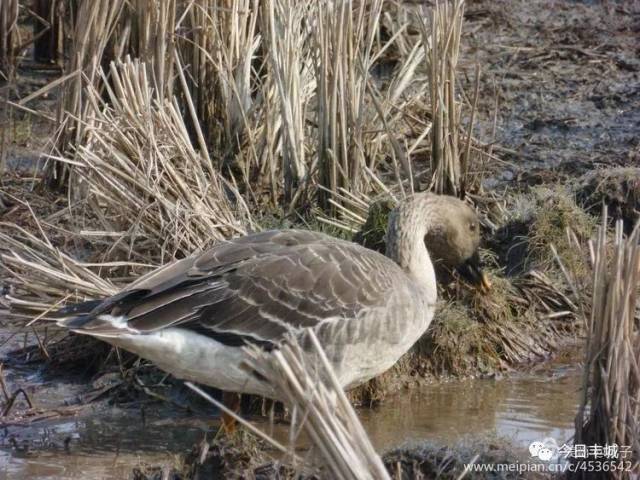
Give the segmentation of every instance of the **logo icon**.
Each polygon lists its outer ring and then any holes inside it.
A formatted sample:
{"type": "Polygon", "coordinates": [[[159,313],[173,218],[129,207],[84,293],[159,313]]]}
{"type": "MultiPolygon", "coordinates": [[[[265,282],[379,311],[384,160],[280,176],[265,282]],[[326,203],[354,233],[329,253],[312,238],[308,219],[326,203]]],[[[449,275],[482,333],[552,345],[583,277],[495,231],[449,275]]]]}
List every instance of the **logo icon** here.
{"type": "Polygon", "coordinates": [[[540,460],[547,461],[551,460],[557,453],[559,448],[557,442],[552,438],[546,438],[541,441],[535,441],[530,444],[529,450],[531,457],[535,458],[539,458],[540,460]]]}

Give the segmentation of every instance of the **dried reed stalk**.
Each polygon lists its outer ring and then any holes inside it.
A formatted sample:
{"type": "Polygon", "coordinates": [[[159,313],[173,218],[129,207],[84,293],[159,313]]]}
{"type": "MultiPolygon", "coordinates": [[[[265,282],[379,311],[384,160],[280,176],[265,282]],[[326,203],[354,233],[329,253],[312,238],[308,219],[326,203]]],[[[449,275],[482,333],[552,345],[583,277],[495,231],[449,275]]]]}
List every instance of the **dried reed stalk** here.
{"type": "Polygon", "coordinates": [[[294,195],[308,173],[307,154],[307,138],[305,124],[310,94],[314,86],[313,73],[309,48],[311,33],[305,21],[311,11],[311,3],[307,1],[288,0],[268,1],[263,3],[263,31],[266,37],[270,63],[270,71],[276,84],[279,103],[279,114],[282,133],[282,153],[284,193],[284,201],[295,207],[294,195]]]}
{"type": "Polygon", "coordinates": [[[616,222],[613,244],[609,243],[607,235],[607,218],[605,214],[595,242],[590,244],[591,261],[593,266],[593,289],[590,312],[587,319],[587,342],[582,399],[576,421],[575,443],[589,445],[613,445],[632,447],[630,455],[622,460],[632,462],[632,471],[621,471],[609,472],[609,478],[632,478],[632,472],[637,472],[640,467],[640,332],[636,317],[639,306],[638,287],[640,283],[640,225],[636,226],[632,234],[626,239],[623,234],[623,225],[621,221],[616,222]]]}
{"type": "MultiPolygon", "coordinates": [[[[87,127],[86,114],[88,106],[84,93],[87,86],[99,88],[97,83],[100,79],[99,71],[108,44],[111,39],[124,5],[124,0],[83,0],[80,4],[74,29],[68,72],[78,72],[79,74],[66,84],[58,113],[59,131],[56,137],[56,149],[65,154],[71,153],[73,147],[81,144],[87,127]]],[[[70,172],[66,165],[59,163],[50,163],[46,170],[48,183],[58,186],[66,186],[70,172]]]]}
{"type": "MultiPolygon", "coordinates": [[[[303,430],[313,444],[328,477],[339,479],[371,479],[384,480],[390,478],[384,464],[372,445],[354,410],[341,387],[333,370],[315,334],[307,330],[309,349],[304,350],[296,340],[290,338],[271,353],[257,347],[247,347],[250,358],[247,363],[248,369],[258,374],[273,388],[275,395],[285,403],[291,412],[290,443],[287,451],[294,462],[301,462],[295,453],[295,443],[303,430]]],[[[189,386],[241,422],[281,451],[285,450],[281,444],[258,431],[249,423],[238,416],[194,386],[189,386]]],[[[314,466],[293,464],[294,468],[314,466]]]]}
{"type": "Polygon", "coordinates": [[[464,11],[464,0],[455,0],[451,3],[437,1],[429,17],[429,27],[424,19],[420,20],[423,44],[426,50],[425,54],[430,91],[431,118],[433,123],[431,131],[431,152],[432,190],[441,194],[460,195],[463,169],[461,165],[463,149],[460,142],[461,105],[456,95],[456,69],[458,61],[464,11]]]}
{"type": "Polygon", "coordinates": [[[17,52],[16,52],[18,29],[18,0],[3,0],[0,6],[0,74],[5,81],[13,80],[17,52]]]}
{"type": "Polygon", "coordinates": [[[48,63],[55,63],[61,67],[64,56],[65,23],[65,15],[67,18],[75,16],[74,7],[74,3],[68,0],[34,0],[31,5],[32,11],[30,12],[35,21],[34,36],[31,41],[34,43],[34,56],[36,60],[48,63]]]}
{"type": "Polygon", "coordinates": [[[9,309],[12,316],[31,319],[32,323],[56,308],[62,306],[63,302],[76,302],[115,294],[118,290],[114,284],[99,275],[99,270],[122,266],[118,264],[92,265],[76,260],[56,247],[44,232],[43,226],[34,218],[38,225],[39,235],[34,234],[17,225],[4,222],[0,223],[0,265],[6,274],[5,285],[8,289],[8,293],[0,298],[0,302],[9,309]]]}
{"type": "Polygon", "coordinates": [[[356,2],[348,0],[341,2],[318,2],[315,6],[315,12],[312,21],[318,54],[316,62],[317,96],[318,152],[319,183],[323,188],[319,193],[322,208],[336,210],[329,202],[331,193],[343,188],[353,192],[365,191],[364,169],[367,165],[366,146],[368,129],[374,130],[376,114],[365,102],[374,56],[374,44],[376,39],[383,1],[379,0],[368,2],[356,2]]]}
{"type": "Polygon", "coordinates": [[[261,86],[253,70],[255,60],[262,43],[262,37],[258,28],[258,0],[196,0],[191,2],[176,26],[179,50],[184,63],[191,67],[187,80],[191,96],[205,137],[214,158],[219,158],[218,167],[223,165],[240,167],[247,182],[251,176],[250,169],[258,165],[259,159],[253,147],[255,141],[253,129],[257,127],[255,102],[262,103],[261,86]],[[247,151],[240,152],[248,136],[249,136],[247,151]]]}
{"type": "Polygon", "coordinates": [[[154,97],[155,88],[149,78],[147,66],[143,63],[128,60],[122,64],[111,63],[110,78],[113,88],[107,87],[109,103],[105,105],[96,89],[88,89],[87,99],[91,107],[88,117],[95,126],[87,132],[87,142],[78,149],[75,170],[84,180],[79,185],[91,215],[100,220],[102,231],[119,234],[112,248],[128,254],[132,242],[136,242],[135,251],[151,262],[163,262],[203,248],[212,242],[233,235],[246,233],[246,227],[252,225],[251,216],[236,189],[215,170],[209,159],[195,150],[175,101],[158,102],[154,97]]]}
{"type": "Polygon", "coordinates": [[[113,60],[123,60],[128,48],[128,52],[134,57],[147,64],[154,90],[158,99],[170,99],[173,93],[173,85],[175,77],[174,64],[174,40],[173,36],[176,23],[176,0],[151,1],[147,0],[136,0],[127,15],[123,16],[124,26],[120,29],[116,44],[113,60]]]}

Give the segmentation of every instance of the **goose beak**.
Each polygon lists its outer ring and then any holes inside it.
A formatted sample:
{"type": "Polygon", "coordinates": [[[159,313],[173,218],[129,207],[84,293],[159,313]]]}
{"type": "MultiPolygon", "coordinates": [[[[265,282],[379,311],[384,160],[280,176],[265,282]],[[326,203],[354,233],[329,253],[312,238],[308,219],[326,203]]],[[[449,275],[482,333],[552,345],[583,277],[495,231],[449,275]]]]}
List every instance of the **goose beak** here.
{"type": "Polygon", "coordinates": [[[491,283],[486,273],[482,271],[479,255],[477,250],[473,255],[457,268],[458,273],[468,282],[479,290],[481,293],[486,294],[491,290],[491,283]]]}

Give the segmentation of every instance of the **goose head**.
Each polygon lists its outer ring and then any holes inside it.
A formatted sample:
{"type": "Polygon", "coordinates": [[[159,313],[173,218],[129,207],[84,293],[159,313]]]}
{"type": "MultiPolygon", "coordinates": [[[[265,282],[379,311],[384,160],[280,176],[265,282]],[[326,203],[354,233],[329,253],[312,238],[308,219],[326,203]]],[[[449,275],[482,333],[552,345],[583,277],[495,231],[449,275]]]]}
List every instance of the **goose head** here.
{"type": "Polygon", "coordinates": [[[490,282],[482,270],[478,250],[480,242],[480,221],[474,209],[464,202],[455,197],[428,193],[418,193],[404,199],[390,214],[387,236],[387,255],[394,260],[409,273],[430,287],[435,288],[435,277],[433,273],[433,263],[444,265],[449,270],[456,269],[464,279],[484,293],[490,289],[490,282]]]}
{"type": "Polygon", "coordinates": [[[480,221],[476,212],[466,203],[455,197],[447,196],[437,196],[438,211],[424,237],[425,245],[435,263],[441,263],[450,270],[455,268],[461,277],[484,293],[488,292],[491,286],[487,276],[482,270],[479,254],[479,247],[481,239],[480,221]]]}

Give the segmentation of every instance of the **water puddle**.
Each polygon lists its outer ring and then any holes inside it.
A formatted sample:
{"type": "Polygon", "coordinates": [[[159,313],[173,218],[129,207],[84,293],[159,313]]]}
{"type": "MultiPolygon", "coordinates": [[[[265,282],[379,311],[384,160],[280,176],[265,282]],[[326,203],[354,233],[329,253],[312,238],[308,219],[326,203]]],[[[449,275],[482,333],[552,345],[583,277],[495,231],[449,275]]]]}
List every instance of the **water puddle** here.
{"type": "MultiPolygon", "coordinates": [[[[377,408],[360,410],[359,414],[375,446],[380,451],[427,441],[431,443],[453,445],[503,441],[526,457],[526,449],[531,442],[551,437],[561,444],[569,440],[573,432],[573,420],[576,412],[581,378],[575,359],[538,368],[533,372],[524,373],[497,380],[490,379],[455,381],[425,387],[389,398],[377,408]]],[[[209,432],[218,427],[215,417],[181,415],[169,409],[159,410],[151,405],[143,416],[139,410],[108,407],[84,414],[79,418],[38,422],[29,426],[5,426],[0,432],[0,480],[24,478],[37,479],[73,479],[88,478],[117,479],[130,477],[132,469],[141,465],[170,466],[176,463],[177,455],[187,452],[209,432]]],[[[287,442],[287,427],[278,423],[273,432],[278,439],[287,442]]],[[[263,417],[253,421],[266,432],[273,429],[263,417]]]]}
{"type": "Polygon", "coordinates": [[[375,409],[361,411],[360,415],[372,439],[379,450],[386,450],[402,444],[428,440],[434,442],[453,445],[462,441],[489,441],[493,438],[507,440],[511,446],[524,451],[531,442],[551,437],[561,444],[569,440],[573,434],[582,370],[572,365],[555,365],[547,370],[496,380],[467,380],[434,385],[396,397],[375,409]]]}

